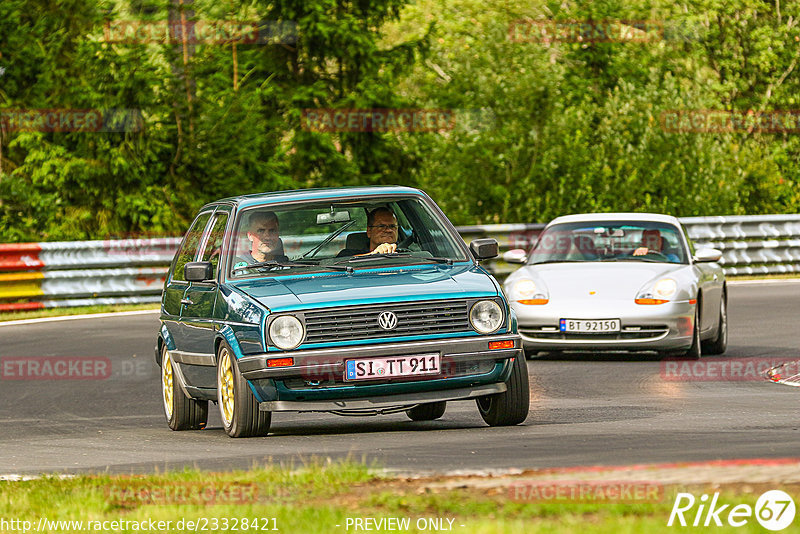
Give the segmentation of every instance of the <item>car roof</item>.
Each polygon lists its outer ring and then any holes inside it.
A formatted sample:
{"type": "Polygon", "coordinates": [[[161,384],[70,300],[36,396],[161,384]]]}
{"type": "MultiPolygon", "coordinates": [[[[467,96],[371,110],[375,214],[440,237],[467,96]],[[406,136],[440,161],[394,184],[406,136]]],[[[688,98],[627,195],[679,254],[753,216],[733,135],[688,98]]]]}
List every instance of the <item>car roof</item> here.
{"type": "Polygon", "coordinates": [[[680,226],[680,222],[676,217],[668,215],[651,213],[616,212],[614,213],[592,213],[576,214],[557,217],[548,223],[550,225],[563,223],[586,222],[632,221],[633,222],[660,222],[680,226]]]}
{"type": "Polygon", "coordinates": [[[425,196],[421,190],[403,186],[371,186],[365,187],[324,188],[292,190],[259,193],[225,198],[209,204],[215,204],[223,202],[236,204],[240,207],[245,207],[268,204],[292,202],[308,200],[342,199],[377,196],[408,195],[425,196]]]}

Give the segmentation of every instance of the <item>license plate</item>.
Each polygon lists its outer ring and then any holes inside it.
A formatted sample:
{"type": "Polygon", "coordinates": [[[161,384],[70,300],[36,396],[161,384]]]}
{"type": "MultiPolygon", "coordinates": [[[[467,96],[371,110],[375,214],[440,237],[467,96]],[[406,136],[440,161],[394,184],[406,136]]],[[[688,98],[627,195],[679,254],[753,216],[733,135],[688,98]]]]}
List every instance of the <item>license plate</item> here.
{"type": "Polygon", "coordinates": [[[440,373],[440,353],[435,353],[410,356],[398,356],[382,358],[346,360],[345,365],[345,380],[363,380],[436,374],[440,373]]]}
{"type": "Polygon", "coordinates": [[[561,319],[559,327],[561,332],[601,333],[619,332],[621,330],[620,319],[589,320],[583,319],[561,319]]]}

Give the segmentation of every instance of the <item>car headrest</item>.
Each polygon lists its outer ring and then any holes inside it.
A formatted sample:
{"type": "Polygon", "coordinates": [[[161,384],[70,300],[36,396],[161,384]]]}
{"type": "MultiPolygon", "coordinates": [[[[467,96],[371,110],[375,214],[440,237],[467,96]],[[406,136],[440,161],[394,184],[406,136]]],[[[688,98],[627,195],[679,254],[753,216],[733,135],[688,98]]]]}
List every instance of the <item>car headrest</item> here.
{"type": "Polygon", "coordinates": [[[354,250],[368,250],[370,245],[369,239],[367,236],[366,232],[353,232],[348,235],[346,239],[346,244],[344,248],[354,250]]]}

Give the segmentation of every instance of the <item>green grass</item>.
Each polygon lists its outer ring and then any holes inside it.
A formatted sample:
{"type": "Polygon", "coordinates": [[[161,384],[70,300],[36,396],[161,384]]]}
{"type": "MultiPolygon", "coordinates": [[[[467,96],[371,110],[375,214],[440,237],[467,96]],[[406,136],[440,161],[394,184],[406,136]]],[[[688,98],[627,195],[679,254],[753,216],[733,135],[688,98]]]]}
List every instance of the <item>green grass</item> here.
{"type": "MultiPolygon", "coordinates": [[[[186,525],[187,521],[206,522],[207,531],[223,531],[222,522],[227,518],[230,527],[237,518],[240,530],[261,531],[264,525],[285,533],[318,533],[357,532],[347,522],[356,518],[410,518],[410,532],[423,531],[415,527],[418,519],[432,518],[452,521],[452,531],[466,534],[538,532],[567,533],[668,533],[683,528],[666,526],[677,489],[668,488],[662,501],[651,503],[572,503],[522,502],[509,500],[503,487],[487,490],[468,488],[442,490],[425,487],[432,481],[398,479],[382,476],[366,465],[352,461],[336,462],[312,460],[302,465],[276,466],[255,466],[249,471],[214,473],[191,470],[181,472],[140,476],[80,476],[68,479],[46,478],[22,482],[0,482],[0,518],[32,521],[35,526],[41,516],[50,520],[109,521],[172,521],[170,532],[194,531],[186,525]],[[219,492],[242,487],[250,488],[247,498],[236,502],[221,497],[215,502],[176,503],[174,499],[153,504],[144,502],[147,495],[179,488],[197,490],[196,496],[214,489],[219,492]],[[258,529],[241,529],[241,518],[259,521],[258,529]],[[113,498],[129,491],[127,499],[113,498]],[[179,520],[184,520],[183,529],[176,528],[179,520]]],[[[698,488],[691,491],[696,495],[721,491],[720,503],[755,505],[758,496],[766,489],[739,485],[720,489],[698,488]]],[[[714,527],[715,532],[764,532],[752,517],[744,527],[714,527]]],[[[797,500],[800,496],[797,486],[786,490],[797,500]]],[[[130,525],[119,525],[117,531],[136,532],[130,525]]],[[[78,531],[67,527],[59,531],[78,531]]]]}
{"type": "Polygon", "coordinates": [[[147,304],[107,305],[98,305],[81,307],[59,308],[11,312],[0,312],[0,322],[7,321],[61,316],[91,314],[132,311],[141,310],[155,310],[159,309],[158,303],[151,303],[147,304]]]}

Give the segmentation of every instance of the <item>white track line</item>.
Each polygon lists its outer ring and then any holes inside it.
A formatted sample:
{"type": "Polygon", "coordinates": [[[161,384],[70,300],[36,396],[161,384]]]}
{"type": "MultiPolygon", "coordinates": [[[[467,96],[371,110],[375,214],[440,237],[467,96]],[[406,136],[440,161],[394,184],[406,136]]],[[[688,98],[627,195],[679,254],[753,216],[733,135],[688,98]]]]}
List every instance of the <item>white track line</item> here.
{"type": "Polygon", "coordinates": [[[85,319],[115,317],[147,314],[160,313],[160,309],[154,309],[150,310],[141,310],[122,312],[117,312],[90,314],[46,317],[40,318],[8,321],[0,322],[0,327],[5,326],[9,326],[31,324],[46,322],[57,321],[85,319]]]}

